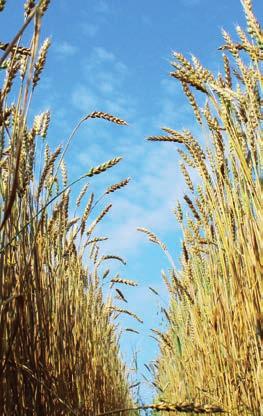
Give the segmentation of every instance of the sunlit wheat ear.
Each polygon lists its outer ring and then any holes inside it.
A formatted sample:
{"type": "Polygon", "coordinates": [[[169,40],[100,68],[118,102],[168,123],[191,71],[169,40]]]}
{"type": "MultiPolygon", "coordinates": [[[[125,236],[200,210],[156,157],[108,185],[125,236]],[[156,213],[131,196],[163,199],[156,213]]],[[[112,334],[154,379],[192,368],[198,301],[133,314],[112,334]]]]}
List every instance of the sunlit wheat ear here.
{"type": "Polygon", "coordinates": [[[35,134],[41,136],[45,138],[47,134],[48,126],[49,128],[50,118],[50,112],[48,111],[46,111],[34,117],[33,128],[35,134]]]}
{"type": "Polygon", "coordinates": [[[182,82],[182,84],[183,90],[189,101],[192,107],[197,120],[202,126],[202,118],[200,110],[196,102],[195,98],[186,82],[182,82]]]}
{"type": "Polygon", "coordinates": [[[102,210],[102,211],[98,216],[92,223],[88,229],[86,233],[89,235],[92,233],[96,226],[109,211],[112,207],[112,204],[109,204],[106,208],[102,210]]]}
{"type": "Polygon", "coordinates": [[[92,206],[94,199],[94,193],[91,193],[91,194],[87,203],[82,217],[80,230],[81,236],[84,233],[86,225],[86,222],[88,218],[92,208],[92,206]]]}
{"type": "Polygon", "coordinates": [[[205,205],[203,204],[199,198],[196,198],[195,201],[199,211],[200,215],[202,219],[203,225],[204,223],[207,227],[209,224],[209,214],[206,209],[205,205]]]}
{"type": "Polygon", "coordinates": [[[137,230],[147,235],[150,241],[157,244],[165,251],[166,251],[166,247],[164,243],[159,239],[158,238],[154,233],[143,227],[137,227],[137,230]]]}
{"type": "Polygon", "coordinates": [[[94,193],[91,193],[85,208],[82,218],[82,222],[85,223],[87,220],[91,210],[94,199],[94,193]]]}
{"type": "Polygon", "coordinates": [[[178,69],[179,68],[183,65],[187,70],[192,71],[193,69],[193,67],[190,61],[186,59],[184,55],[182,53],[175,51],[171,54],[176,58],[178,62],[174,61],[171,62],[171,65],[176,68],[178,69]]]}
{"type": "Polygon", "coordinates": [[[195,55],[191,54],[191,58],[194,65],[195,70],[198,75],[199,75],[200,79],[204,80],[207,83],[215,81],[215,78],[211,71],[210,71],[202,65],[200,61],[195,55]]]}
{"type": "Polygon", "coordinates": [[[124,187],[129,183],[130,179],[131,178],[126,178],[128,179],[125,179],[117,183],[112,185],[108,188],[107,189],[105,192],[105,194],[109,194],[115,192],[115,191],[120,189],[124,187]]]}
{"type": "Polygon", "coordinates": [[[192,181],[188,172],[184,164],[182,163],[180,163],[180,168],[183,175],[186,183],[191,191],[194,192],[194,187],[192,181]]]}
{"type": "Polygon", "coordinates": [[[208,92],[205,84],[206,80],[202,79],[193,67],[190,69],[186,68],[182,66],[178,65],[177,67],[177,71],[171,72],[170,75],[175,78],[182,82],[186,82],[187,83],[199,91],[200,91],[207,94],[208,92]]]}
{"type": "MultiPolygon", "coordinates": [[[[13,110],[13,106],[10,106],[5,108],[2,114],[0,114],[0,127],[4,125],[7,127],[9,127],[11,123],[12,114],[13,110]]],[[[3,149],[4,143],[2,138],[1,143],[0,147],[2,153],[3,149]]],[[[6,157],[6,154],[5,155],[6,157]]]]}
{"type": "Polygon", "coordinates": [[[94,112],[89,114],[83,119],[86,120],[90,118],[99,118],[104,119],[108,121],[112,122],[116,124],[123,125],[127,125],[127,122],[123,120],[108,113],[102,112],[96,112],[96,111],[94,112]]]}
{"type": "Polygon", "coordinates": [[[174,288],[169,280],[169,279],[164,271],[162,270],[161,272],[162,278],[170,295],[173,296],[174,296],[175,292],[174,288]]]}
{"type": "MultiPolygon", "coordinates": [[[[132,410],[132,411],[147,410],[151,410],[159,412],[177,412],[197,414],[204,413],[208,414],[215,413],[225,413],[224,408],[216,405],[204,404],[195,403],[186,401],[185,402],[159,401],[158,403],[138,406],[132,408],[122,409],[121,408],[122,412],[132,410]]],[[[153,387],[158,390],[159,393],[164,393],[164,390],[159,387],[155,382],[150,382],[153,387]]],[[[97,416],[109,416],[118,412],[107,412],[101,413],[97,416]]],[[[152,338],[157,339],[155,337],[151,336],[152,338]]],[[[146,369],[148,367],[145,363],[146,369]]],[[[134,385],[136,386],[139,384],[137,383],[134,385]]],[[[130,386],[131,389],[134,386],[130,386]]]]}
{"type": "Polygon", "coordinates": [[[188,218],[187,221],[187,225],[189,230],[193,233],[194,237],[196,240],[197,242],[200,238],[200,221],[197,223],[190,218],[188,218]]]}
{"type": "MultiPolygon", "coordinates": [[[[180,295],[186,297],[191,304],[193,305],[195,302],[194,298],[193,297],[190,293],[186,285],[187,284],[182,283],[180,279],[177,276],[174,269],[170,269],[169,272],[170,277],[174,287],[180,295]]],[[[189,266],[188,268],[188,264],[187,262],[188,271],[189,269],[189,274],[190,278],[192,277],[191,272],[191,267],[189,266]]]]}
{"type": "Polygon", "coordinates": [[[175,136],[175,135],[173,136],[151,136],[146,139],[149,141],[166,142],[172,142],[183,143],[183,141],[181,139],[180,135],[175,136]]]}
{"type": "Polygon", "coordinates": [[[228,88],[232,88],[232,80],[230,64],[228,57],[224,54],[223,55],[224,64],[225,78],[225,83],[228,88]]]}
{"type": "Polygon", "coordinates": [[[6,73],[6,77],[3,85],[2,92],[2,97],[6,97],[9,93],[10,92],[15,78],[19,70],[20,66],[20,62],[12,62],[12,64],[7,68],[6,73]]]}
{"type": "Polygon", "coordinates": [[[121,277],[115,277],[111,279],[111,282],[114,283],[120,283],[125,285],[134,286],[138,286],[138,283],[132,280],[120,278],[121,277]]]}
{"type": "Polygon", "coordinates": [[[24,2],[25,20],[28,17],[33,10],[36,5],[36,4],[35,0],[26,0],[25,4],[24,2]]]}
{"type": "Polygon", "coordinates": [[[40,8],[40,12],[43,17],[44,14],[47,10],[49,6],[50,2],[50,0],[42,0],[40,8]]]}
{"type": "Polygon", "coordinates": [[[49,48],[51,44],[51,41],[48,37],[44,42],[39,52],[37,60],[35,64],[34,65],[34,70],[33,79],[32,81],[33,87],[37,87],[36,86],[40,79],[40,76],[42,72],[46,62],[47,54],[49,48]]]}
{"type": "Polygon", "coordinates": [[[75,225],[80,219],[80,217],[77,217],[70,219],[67,224],[66,226],[66,230],[69,231],[71,227],[75,225]]]}
{"type": "Polygon", "coordinates": [[[247,28],[248,32],[252,38],[254,38],[258,43],[260,47],[261,44],[263,35],[262,34],[262,29],[253,12],[251,0],[242,0],[242,2],[247,22],[247,28]]]}
{"type": "Polygon", "coordinates": [[[94,264],[98,263],[97,262],[98,257],[99,253],[99,246],[97,244],[93,244],[94,250],[93,249],[93,254],[94,255],[90,254],[90,258],[92,259],[94,264]]]}
{"type": "Polygon", "coordinates": [[[79,194],[76,200],[76,206],[79,207],[82,200],[88,189],[89,185],[88,183],[84,185],[79,194]]]}
{"type": "MultiPolygon", "coordinates": [[[[19,47],[16,43],[14,46],[12,46],[11,52],[13,53],[17,53],[19,55],[29,56],[31,54],[31,50],[30,49],[20,45],[19,47]]],[[[11,44],[7,43],[0,42],[0,49],[4,51],[10,46],[10,45],[11,44]]]]}
{"type": "Polygon", "coordinates": [[[170,348],[171,351],[173,351],[173,346],[171,341],[169,335],[165,334],[160,331],[156,329],[151,329],[151,331],[155,333],[165,345],[169,348],[170,348]]]}
{"type": "Polygon", "coordinates": [[[180,149],[177,149],[177,151],[181,157],[187,165],[193,168],[196,168],[197,166],[195,161],[186,153],[180,149]]]}
{"type": "Polygon", "coordinates": [[[91,240],[88,240],[86,244],[86,245],[90,245],[94,243],[105,241],[106,241],[110,238],[106,237],[96,237],[91,240]]]}
{"type": "Polygon", "coordinates": [[[68,174],[66,164],[64,160],[64,158],[61,162],[60,169],[61,169],[62,181],[63,187],[66,188],[68,184],[68,174]]]}
{"type": "Polygon", "coordinates": [[[44,183],[54,166],[54,164],[57,158],[61,152],[63,147],[59,146],[58,147],[52,155],[45,166],[40,179],[38,188],[37,193],[37,199],[38,199],[43,188],[44,183]]]}
{"type": "Polygon", "coordinates": [[[122,157],[118,157],[113,159],[112,159],[96,167],[90,169],[90,171],[84,176],[91,177],[101,173],[114,166],[122,160],[122,157]]]}
{"type": "Polygon", "coordinates": [[[115,313],[121,314],[123,313],[128,315],[132,317],[138,321],[139,323],[143,324],[143,320],[139,318],[136,314],[128,310],[119,308],[115,306],[113,306],[109,307],[109,308],[111,312],[112,313],[116,312],[115,313]]]}
{"type": "Polygon", "coordinates": [[[96,252],[97,247],[98,247],[96,243],[93,243],[90,251],[89,258],[92,259],[94,255],[95,250],[96,252]]]}
{"type": "Polygon", "coordinates": [[[217,117],[213,116],[211,112],[210,106],[209,105],[207,101],[206,103],[203,110],[202,111],[205,117],[207,124],[209,128],[212,132],[214,131],[219,132],[223,129],[220,125],[217,117]]]}
{"type": "Polygon", "coordinates": [[[142,406],[142,408],[155,410],[157,411],[178,412],[199,414],[200,413],[204,413],[208,414],[215,413],[225,413],[225,410],[221,407],[216,405],[202,404],[195,403],[189,402],[179,402],[175,403],[166,401],[162,402],[159,402],[155,404],[150,405],[142,406]]]}
{"type": "Polygon", "coordinates": [[[126,262],[122,257],[114,255],[104,255],[103,257],[102,255],[101,262],[108,260],[117,260],[119,261],[124,265],[128,264],[126,262]]]}

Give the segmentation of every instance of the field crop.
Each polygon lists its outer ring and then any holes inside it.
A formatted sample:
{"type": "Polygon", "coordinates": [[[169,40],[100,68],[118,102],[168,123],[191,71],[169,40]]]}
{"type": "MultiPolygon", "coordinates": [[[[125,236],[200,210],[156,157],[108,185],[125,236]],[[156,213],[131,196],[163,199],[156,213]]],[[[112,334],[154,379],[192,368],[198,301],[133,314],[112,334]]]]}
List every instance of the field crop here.
{"type": "MultiPolygon", "coordinates": [[[[223,30],[223,44],[220,48],[222,71],[216,75],[202,64],[193,54],[190,59],[174,51],[171,75],[180,85],[192,109],[201,133],[198,138],[188,129],[178,131],[169,127],[162,127],[162,134],[148,137],[149,142],[166,142],[168,146],[176,146],[181,159],[180,166],[188,190],[178,201],[174,213],[181,228],[182,240],[180,268],[176,268],[175,263],[165,244],[152,231],[142,227],[137,229],[164,252],[172,268],[161,274],[169,293],[169,306],[164,311],[167,321],[167,331],[153,330],[161,350],[151,368],[156,395],[155,403],[143,404],[133,396],[128,371],[120,356],[118,316],[123,313],[143,323],[137,312],[115,305],[112,293],[122,302],[128,303],[119,285],[133,288],[138,283],[117,274],[112,278],[110,269],[102,269],[109,259],[125,264],[120,256],[101,254],[100,245],[107,237],[95,234],[98,227],[112,208],[111,195],[128,185],[130,178],[126,178],[108,187],[98,199],[90,189],[96,176],[114,168],[123,159],[118,156],[89,169],[76,179],[69,181],[65,157],[72,140],[84,123],[92,123],[94,119],[116,124],[116,129],[127,124],[124,120],[106,112],[94,111],[82,117],[64,143],[53,150],[48,138],[51,114],[48,110],[32,117],[34,106],[34,94],[41,80],[51,44],[50,38],[40,44],[42,26],[50,0],[27,0],[24,5],[24,23],[9,43],[0,43],[0,362],[0,413],[4,415],[76,415],[80,416],[137,415],[141,411],[149,411],[153,414],[203,413],[207,414],[224,413],[232,415],[262,415],[262,343],[263,337],[262,286],[262,78],[263,32],[254,14],[250,0],[242,0],[247,26],[246,30],[236,26],[237,41],[223,30]],[[82,185],[75,202],[71,195],[77,185],[82,185]],[[32,33],[31,39],[24,44],[25,31],[32,33]],[[104,204],[96,217],[94,213],[100,204],[104,204]]],[[[5,10],[6,0],[0,0],[0,12],[5,10]]]]}

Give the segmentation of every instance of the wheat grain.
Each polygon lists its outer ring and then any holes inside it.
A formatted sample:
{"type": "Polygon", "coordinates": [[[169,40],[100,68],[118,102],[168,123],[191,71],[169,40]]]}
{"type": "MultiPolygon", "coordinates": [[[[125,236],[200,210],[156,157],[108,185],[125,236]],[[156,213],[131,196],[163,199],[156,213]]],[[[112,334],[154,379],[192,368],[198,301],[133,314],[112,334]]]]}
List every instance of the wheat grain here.
{"type": "Polygon", "coordinates": [[[130,179],[131,178],[126,178],[128,179],[125,179],[117,183],[112,185],[108,188],[107,189],[105,192],[105,194],[109,194],[124,187],[129,183],[130,179]]]}
{"type": "Polygon", "coordinates": [[[35,5],[35,0],[26,0],[26,2],[24,4],[25,15],[25,19],[27,19],[29,15],[30,15],[34,8],[36,4],[35,5]]]}
{"type": "Polygon", "coordinates": [[[114,166],[122,160],[121,156],[116,158],[112,159],[96,167],[90,169],[90,171],[84,176],[91,177],[101,173],[105,171],[114,166]]]}
{"type": "Polygon", "coordinates": [[[115,283],[119,283],[131,286],[138,286],[138,283],[132,280],[120,278],[121,277],[116,277],[110,280],[112,281],[110,282],[115,283]]]}
{"type": "Polygon", "coordinates": [[[189,88],[187,83],[183,81],[182,84],[183,90],[185,94],[189,100],[190,103],[194,111],[196,118],[201,125],[202,125],[202,119],[200,111],[195,99],[194,95],[191,92],[190,88],[189,88]]]}
{"type": "Polygon", "coordinates": [[[49,38],[47,38],[43,43],[43,44],[39,52],[39,54],[36,62],[34,65],[34,70],[33,79],[32,84],[33,82],[33,87],[36,87],[37,83],[39,82],[41,73],[42,72],[46,62],[47,54],[49,48],[51,44],[51,42],[49,38]]]}
{"type": "Polygon", "coordinates": [[[90,226],[87,231],[87,235],[90,235],[93,231],[96,226],[109,211],[112,207],[112,204],[109,204],[106,208],[102,210],[102,211],[95,220],[94,220],[90,226]]]}
{"type": "Polygon", "coordinates": [[[186,183],[191,191],[194,192],[194,189],[193,184],[191,180],[190,176],[184,164],[182,163],[180,163],[180,167],[186,183]]]}
{"type": "Polygon", "coordinates": [[[181,139],[177,136],[151,136],[147,138],[147,140],[152,141],[158,141],[169,142],[173,142],[182,143],[181,139]]]}
{"type": "Polygon", "coordinates": [[[113,306],[109,308],[111,310],[109,311],[120,313],[120,314],[123,313],[128,315],[132,317],[140,323],[143,324],[143,320],[139,318],[136,314],[128,310],[120,308],[113,306]]]}
{"type": "Polygon", "coordinates": [[[174,212],[179,223],[182,223],[183,219],[183,214],[181,206],[178,200],[177,204],[177,208],[173,210],[175,211],[174,212]]]}
{"type": "Polygon", "coordinates": [[[117,117],[113,116],[110,114],[103,112],[96,112],[96,111],[92,113],[87,115],[85,118],[86,121],[89,118],[101,118],[114,123],[116,124],[123,125],[127,125],[126,121],[123,120],[117,117]]]}

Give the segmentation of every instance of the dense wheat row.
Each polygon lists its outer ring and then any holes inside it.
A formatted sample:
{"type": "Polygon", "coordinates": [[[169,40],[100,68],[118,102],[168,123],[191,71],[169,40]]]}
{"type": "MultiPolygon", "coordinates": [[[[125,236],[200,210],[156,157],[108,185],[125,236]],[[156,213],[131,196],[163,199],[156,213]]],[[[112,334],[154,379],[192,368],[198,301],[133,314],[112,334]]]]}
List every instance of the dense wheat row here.
{"type": "MultiPolygon", "coordinates": [[[[46,61],[50,42],[48,38],[39,48],[40,31],[43,17],[49,5],[50,0],[27,0],[25,4],[25,21],[19,33],[8,43],[1,43],[0,140],[0,413],[4,415],[82,415],[137,414],[133,409],[187,414],[229,412],[233,415],[260,415],[262,392],[261,347],[263,336],[261,304],[262,282],[262,93],[261,63],[263,56],[263,32],[253,13],[250,0],[243,0],[247,24],[247,33],[237,26],[238,42],[233,41],[227,32],[223,31],[223,73],[216,76],[202,65],[194,55],[190,61],[179,53],[175,53],[171,76],[179,80],[203,133],[202,143],[188,130],[179,132],[165,126],[163,135],[149,137],[150,141],[177,143],[181,161],[181,169],[190,193],[185,195],[174,210],[183,234],[181,268],[177,271],[167,248],[154,233],[144,228],[138,229],[164,251],[173,267],[162,275],[170,294],[170,308],[165,312],[168,322],[168,332],[153,331],[160,341],[160,355],[155,364],[154,384],[158,389],[156,403],[137,406],[131,398],[126,368],[120,360],[117,330],[114,318],[123,312],[142,322],[136,314],[113,304],[110,297],[105,300],[101,284],[109,279],[109,289],[119,284],[135,286],[136,282],[116,276],[111,278],[109,269],[103,270],[106,261],[112,259],[125,262],[116,255],[100,255],[100,245],[107,237],[94,235],[97,225],[111,209],[110,203],[103,208],[94,220],[94,212],[100,202],[128,184],[129,178],[110,186],[97,201],[87,181],[120,163],[121,158],[117,157],[89,170],[69,184],[64,156],[72,139],[84,122],[91,122],[94,117],[125,126],[125,121],[104,112],[93,112],[82,118],[64,145],[52,151],[47,142],[50,115],[48,111],[34,117],[31,123],[29,115],[34,91],[38,84],[46,61]],[[80,183],[82,188],[74,205],[70,197],[72,187],[80,183]],[[32,28],[31,44],[23,45],[23,32],[32,28]],[[193,180],[192,172],[199,175],[199,183],[193,180]]],[[[120,300],[127,301],[118,287],[115,292],[120,300]]],[[[0,0],[0,11],[4,10],[6,1],[0,0]]]]}
{"type": "MultiPolygon", "coordinates": [[[[68,183],[66,166],[63,159],[67,146],[81,124],[93,118],[102,118],[117,124],[127,124],[123,121],[106,113],[94,112],[82,119],[64,147],[51,151],[46,139],[51,114],[47,112],[35,116],[32,127],[28,120],[28,112],[32,102],[32,97],[44,67],[50,42],[48,38],[39,49],[38,46],[42,19],[50,1],[25,1],[25,24],[16,38],[8,44],[1,44],[1,73],[2,87],[0,91],[0,225],[0,405],[0,415],[95,415],[112,409],[132,406],[126,370],[120,360],[118,342],[114,317],[121,311],[116,311],[110,299],[104,303],[101,282],[110,271],[100,271],[106,260],[115,256],[101,257],[98,244],[106,238],[93,235],[96,225],[110,211],[111,205],[107,205],[92,223],[90,217],[96,204],[93,193],[88,196],[88,179],[114,166],[122,158],[115,158],[89,171],[71,185],[79,181],[84,185],[75,205],[70,200],[71,187],[68,183]],[[22,32],[31,24],[33,33],[31,42],[26,48],[23,44],[22,32]],[[69,206],[77,211],[78,217],[70,218],[69,206]],[[86,206],[82,214],[80,206],[86,198],[86,206]],[[17,96],[16,102],[10,103],[11,97],[17,96]]],[[[106,190],[105,196],[126,185],[129,180],[124,180],[106,190]]],[[[4,8],[5,2],[0,1],[0,11],[4,8]]]]}
{"type": "MultiPolygon", "coordinates": [[[[217,76],[204,67],[194,55],[191,62],[179,53],[174,53],[173,71],[170,75],[179,81],[194,111],[195,116],[201,127],[207,142],[206,148],[187,130],[180,132],[164,127],[165,136],[150,137],[149,140],[179,143],[178,151],[182,158],[181,168],[190,192],[184,198],[185,210],[178,201],[175,213],[183,232],[181,271],[170,269],[170,280],[165,272],[163,276],[170,293],[170,307],[167,313],[168,332],[160,335],[161,352],[158,358],[155,383],[158,387],[158,397],[166,402],[175,403],[182,400],[198,403],[214,403],[234,415],[247,414],[262,415],[262,375],[260,350],[263,336],[261,304],[262,298],[262,182],[262,75],[260,66],[263,56],[263,33],[253,13],[250,0],[242,0],[247,22],[247,33],[237,26],[238,42],[233,41],[227,32],[223,31],[224,45],[220,48],[223,52],[224,73],[217,76]],[[199,184],[195,185],[191,179],[191,172],[199,172],[199,184]],[[199,106],[203,95],[204,107],[199,106]],[[198,98],[194,94],[194,90],[198,91],[198,98]]],[[[148,234],[149,238],[156,243],[158,239],[148,234]]]]}

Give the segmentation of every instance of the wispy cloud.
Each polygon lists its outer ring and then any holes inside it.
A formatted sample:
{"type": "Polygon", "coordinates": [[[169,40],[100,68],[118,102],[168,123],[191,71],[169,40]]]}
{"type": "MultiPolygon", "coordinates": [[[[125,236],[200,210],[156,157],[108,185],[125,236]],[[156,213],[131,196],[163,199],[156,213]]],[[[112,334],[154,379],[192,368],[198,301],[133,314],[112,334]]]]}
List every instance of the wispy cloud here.
{"type": "Polygon", "coordinates": [[[123,82],[125,77],[129,72],[127,66],[120,60],[116,57],[114,53],[102,47],[97,46],[92,49],[91,55],[83,62],[84,67],[83,67],[86,74],[86,78],[92,75],[93,86],[96,80],[96,88],[100,82],[106,81],[111,82],[115,86],[119,86],[123,82]],[[103,67],[107,69],[102,70],[103,67]]]}
{"type": "Polygon", "coordinates": [[[131,116],[134,112],[133,103],[134,100],[124,91],[124,83],[129,72],[127,66],[115,56],[113,52],[101,47],[97,46],[92,49],[90,56],[83,60],[81,66],[83,73],[83,82],[75,87],[72,93],[72,102],[75,107],[82,111],[86,112],[88,108],[99,109],[123,117],[127,115],[131,116]]]}
{"type": "Polygon", "coordinates": [[[92,124],[86,127],[92,140],[85,151],[82,144],[81,153],[75,156],[79,166],[100,163],[120,153],[124,158],[123,164],[99,180],[101,186],[106,185],[107,180],[116,181],[128,176],[133,178],[127,188],[112,196],[113,208],[110,214],[101,226],[101,231],[111,236],[110,242],[104,244],[104,250],[117,251],[120,255],[133,257],[146,242],[144,237],[137,230],[138,226],[146,227],[158,233],[163,237],[177,230],[176,221],[172,212],[178,198],[186,190],[179,166],[176,146],[169,143],[151,143],[145,141],[146,131],[152,130],[156,135],[160,126],[169,126],[173,127],[182,125],[191,113],[186,111],[186,103],[183,103],[180,89],[176,88],[174,80],[162,80],[161,85],[161,92],[159,104],[156,108],[157,113],[152,115],[141,113],[136,108],[136,103],[126,92],[126,86],[129,76],[129,72],[125,64],[119,60],[112,51],[96,46],[92,51],[83,67],[86,82],[81,83],[75,87],[72,97],[72,104],[85,114],[96,109],[106,111],[119,116],[126,116],[134,120],[131,127],[125,128],[115,133],[100,123],[92,124]],[[102,70],[103,66],[107,66],[107,70],[102,70]]]}
{"type": "Polygon", "coordinates": [[[97,34],[99,30],[99,26],[98,24],[90,23],[84,22],[86,23],[81,23],[80,27],[84,35],[86,35],[92,38],[97,34]]]}
{"type": "Polygon", "coordinates": [[[112,9],[111,9],[106,1],[102,0],[98,2],[94,2],[93,9],[94,14],[95,12],[96,18],[96,23],[93,22],[95,21],[89,21],[89,17],[90,13],[84,13],[84,15],[83,19],[80,23],[79,26],[83,34],[91,38],[95,38],[99,33],[102,25],[107,21],[108,17],[112,12],[112,9]]]}
{"type": "Polygon", "coordinates": [[[77,53],[78,49],[77,47],[67,41],[63,41],[63,42],[55,44],[54,46],[54,50],[56,54],[59,58],[66,58],[72,56],[73,56],[77,53]]]}
{"type": "Polygon", "coordinates": [[[83,85],[77,85],[74,89],[73,93],[72,94],[72,103],[76,108],[80,110],[85,114],[95,110],[97,106],[98,100],[98,98],[94,92],[94,91],[83,85]]]}
{"type": "Polygon", "coordinates": [[[102,0],[97,2],[96,1],[95,10],[96,12],[102,14],[108,14],[110,10],[110,8],[107,2],[102,0]]]}
{"type": "Polygon", "coordinates": [[[106,50],[105,48],[99,47],[94,47],[93,50],[93,56],[95,59],[95,64],[106,61],[110,61],[112,62],[116,60],[116,59],[115,55],[111,52],[106,50]]]}

